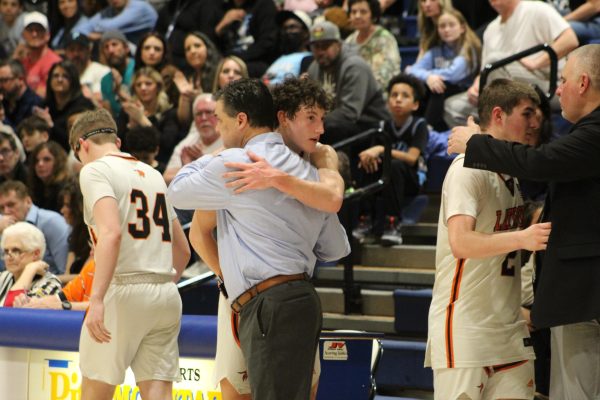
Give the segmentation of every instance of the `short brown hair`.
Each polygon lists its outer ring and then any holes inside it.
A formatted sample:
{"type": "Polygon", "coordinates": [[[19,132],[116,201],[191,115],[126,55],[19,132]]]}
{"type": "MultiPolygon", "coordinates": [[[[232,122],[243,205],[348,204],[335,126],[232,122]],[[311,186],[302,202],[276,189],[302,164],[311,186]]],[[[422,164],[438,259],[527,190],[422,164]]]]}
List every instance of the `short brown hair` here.
{"type": "Polygon", "coordinates": [[[69,137],[69,145],[74,149],[80,138],[87,133],[88,133],[98,129],[113,129],[115,133],[109,133],[91,136],[88,140],[90,140],[97,144],[101,144],[109,142],[116,143],[117,137],[117,127],[115,122],[109,111],[105,109],[99,109],[95,110],[83,112],[75,121],[71,129],[69,137]]]}
{"type": "Polygon", "coordinates": [[[7,196],[13,190],[19,199],[24,199],[31,196],[27,187],[23,182],[15,180],[9,180],[0,184],[0,196],[7,196]]]}
{"type": "Polygon", "coordinates": [[[500,107],[506,114],[510,115],[515,107],[523,100],[531,100],[537,108],[540,103],[540,99],[534,88],[528,84],[507,79],[496,79],[489,84],[483,91],[478,103],[478,110],[481,129],[488,128],[491,120],[491,114],[494,107],[500,107]]]}

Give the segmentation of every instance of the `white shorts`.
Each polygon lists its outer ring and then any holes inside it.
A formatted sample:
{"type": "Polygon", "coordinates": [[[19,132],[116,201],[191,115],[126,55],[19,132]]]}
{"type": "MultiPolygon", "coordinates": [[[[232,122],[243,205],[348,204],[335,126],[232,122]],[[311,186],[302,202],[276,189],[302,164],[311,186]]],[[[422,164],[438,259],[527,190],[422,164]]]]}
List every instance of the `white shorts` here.
{"type": "MultiPolygon", "coordinates": [[[[216,388],[221,380],[226,378],[229,381],[239,394],[247,394],[251,393],[247,370],[246,361],[242,352],[233,335],[231,319],[233,313],[228,301],[220,293],[218,312],[217,345],[215,363],[215,380],[214,384],[216,388]]],[[[317,347],[313,372],[312,383],[314,386],[318,382],[321,370],[320,366],[319,351],[317,347]]]]}
{"type": "Polygon", "coordinates": [[[111,341],[107,343],[97,343],[89,335],[87,328],[83,325],[80,340],[80,367],[83,376],[113,385],[121,384],[124,380],[126,369],[131,366],[137,382],[152,380],[177,381],[179,377],[179,362],[178,337],[180,329],[182,309],[181,299],[176,286],[173,282],[159,283],[111,284],[104,299],[104,323],[111,335],[111,341]]]}
{"type": "Polygon", "coordinates": [[[463,368],[443,368],[434,370],[434,399],[447,400],[471,400],[514,399],[532,399],[535,393],[534,372],[534,360],[525,360],[521,362],[507,364],[503,366],[463,368]]]}

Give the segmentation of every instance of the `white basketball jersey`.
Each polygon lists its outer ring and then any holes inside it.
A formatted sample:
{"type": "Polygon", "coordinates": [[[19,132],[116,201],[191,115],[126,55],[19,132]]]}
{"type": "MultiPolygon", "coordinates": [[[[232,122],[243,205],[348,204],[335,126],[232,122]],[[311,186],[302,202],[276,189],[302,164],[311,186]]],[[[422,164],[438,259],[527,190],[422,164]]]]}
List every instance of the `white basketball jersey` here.
{"type": "Polygon", "coordinates": [[[175,274],[172,264],[172,221],[175,217],[174,210],[167,201],[166,196],[167,187],[161,174],[150,166],[125,153],[116,153],[107,155],[83,167],[80,173],[80,184],[84,199],[84,219],[89,228],[93,243],[97,241],[98,232],[93,215],[94,204],[100,199],[108,196],[116,199],[119,209],[122,235],[115,275],[121,274],[142,273],[175,274]]]}
{"type": "Polygon", "coordinates": [[[438,227],[436,254],[436,272],[432,302],[429,313],[429,330],[425,365],[440,368],[491,366],[534,358],[528,331],[520,313],[520,251],[482,259],[457,259],[453,256],[449,243],[447,224],[449,218],[456,215],[467,215],[476,218],[475,231],[490,234],[512,231],[522,228],[524,220],[524,207],[517,180],[511,177],[491,172],[463,167],[464,155],[460,155],[454,160],[444,180],[438,227]]]}

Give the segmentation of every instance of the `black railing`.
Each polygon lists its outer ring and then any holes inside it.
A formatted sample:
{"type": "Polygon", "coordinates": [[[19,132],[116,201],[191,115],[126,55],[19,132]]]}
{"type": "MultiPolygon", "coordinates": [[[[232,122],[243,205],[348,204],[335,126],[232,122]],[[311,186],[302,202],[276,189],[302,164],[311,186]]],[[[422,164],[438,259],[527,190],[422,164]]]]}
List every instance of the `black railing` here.
{"type": "Polygon", "coordinates": [[[354,136],[334,144],[333,148],[337,150],[345,148],[376,137],[384,142],[384,150],[382,164],[382,171],[381,176],[377,181],[360,188],[356,188],[351,192],[346,194],[344,198],[344,203],[340,212],[351,246],[351,251],[349,255],[342,260],[344,267],[344,281],[343,285],[344,299],[344,314],[362,314],[362,299],[360,286],[354,282],[353,268],[356,250],[360,248],[359,244],[352,234],[354,222],[353,207],[355,203],[364,197],[383,190],[390,180],[392,140],[383,128],[384,125],[382,121],[379,128],[370,129],[354,136]]]}
{"type": "Polygon", "coordinates": [[[493,70],[503,67],[506,65],[541,51],[545,51],[548,55],[550,59],[550,68],[549,87],[548,92],[545,93],[547,99],[551,99],[554,95],[557,87],[558,71],[558,58],[556,53],[549,44],[545,43],[533,47],[520,52],[513,55],[490,64],[486,64],[482,70],[480,75],[479,94],[481,96],[482,91],[485,87],[488,76],[493,70]]]}

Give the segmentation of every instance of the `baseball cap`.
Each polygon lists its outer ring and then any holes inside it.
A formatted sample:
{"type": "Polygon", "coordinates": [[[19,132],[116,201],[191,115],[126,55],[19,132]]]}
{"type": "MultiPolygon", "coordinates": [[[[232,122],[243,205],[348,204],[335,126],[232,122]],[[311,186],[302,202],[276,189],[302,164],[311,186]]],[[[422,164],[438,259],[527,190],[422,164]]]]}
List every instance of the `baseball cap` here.
{"type": "Polygon", "coordinates": [[[43,14],[39,12],[35,11],[27,13],[26,13],[24,17],[24,25],[23,23],[24,28],[25,28],[32,24],[36,23],[40,25],[45,29],[48,30],[49,24],[48,26],[48,21],[47,17],[43,14]]]}
{"type": "Polygon", "coordinates": [[[101,43],[103,43],[108,40],[114,39],[115,40],[119,40],[128,45],[128,41],[124,34],[119,31],[115,30],[111,30],[104,32],[101,38],[101,43]]]}
{"type": "Polygon", "coordinates": [[[68,34],[68,35],[65,40],[65,47],[67,47],[72,44],[80,44],[81,46],[88,47],[90,43],[90,42],[86,35],[82,34],[78,32],[73,32],[73,31],[68,34]]]}
{"type": "Polygon", "coordinates": [[[341,41],[341,38],[339,28],[334,24],[328,21],[322,21],[314,25],[310,31],[310,43],[325,41],[341,41]]]}
{"type": "Polygon", "coordinates": [[[277,13],[276,20],[277,24],[280,25],[285,21],[289,19],[289,18],[293,18],[297,20],[302,23],[305,27],[308,32],[312,25],[312,20],[309,15],[305,12],[300,10],[292,11],[284,10],[277,13]]]}

